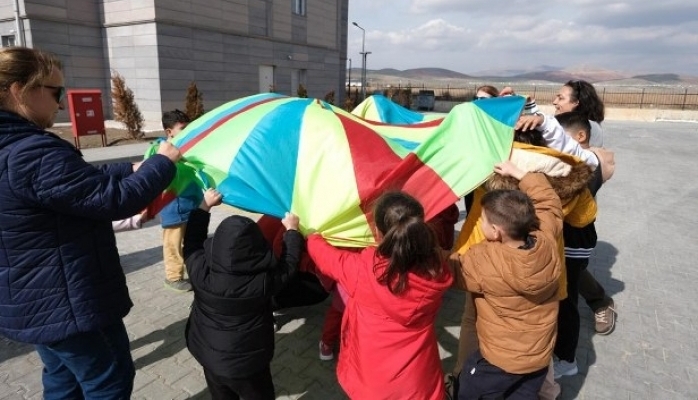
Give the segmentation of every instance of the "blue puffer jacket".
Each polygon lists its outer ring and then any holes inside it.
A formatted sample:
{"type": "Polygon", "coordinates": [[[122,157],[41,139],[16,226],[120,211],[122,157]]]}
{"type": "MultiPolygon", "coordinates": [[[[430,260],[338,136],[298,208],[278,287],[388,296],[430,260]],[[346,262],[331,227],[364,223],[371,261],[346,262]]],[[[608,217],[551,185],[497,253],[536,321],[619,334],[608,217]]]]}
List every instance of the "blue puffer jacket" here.
{"type": "Polygon", "coordinates": [[[187,192],[192,192],[183,194],[173,200],[161,209],[160,213],[161,221],[161,226],[164,228],[168,228],[182,224],[187,222],[191,213],[195,209],[197,209],[203,198],[201,190],[195,184],[188,188],[187,192]],[[197,190],[188,190],[191,188],[196,189],[197,190]]]}
{"type": "Polygon", "coordinates": [[[144,208],[169,185],[175,174],[175,165],[164,156],[156,155],[150,158],[134,174],[130,163],[113,164],[98,168],[86,163],[79,152],[69,143],[14,114],[0,110],[0,334],[17,341],[40,344],[56,342],[76,333],[91,331],[117,322],[127,314],[132,306],[110,221],[130,217],[144,208]]]}
{"type": "MultiPolygon", "coordinates": [[[[198,207],[203,199],[203,191],[195,184],[191,184],[177,197],[161,209],[159,213],[161,221],[162,228],[168,228],[180,225],[187,222],[192,211],[198,207]]],[[[160,138],[153,143],[156,145],[167,140],[166,138],[160,138]]]]}

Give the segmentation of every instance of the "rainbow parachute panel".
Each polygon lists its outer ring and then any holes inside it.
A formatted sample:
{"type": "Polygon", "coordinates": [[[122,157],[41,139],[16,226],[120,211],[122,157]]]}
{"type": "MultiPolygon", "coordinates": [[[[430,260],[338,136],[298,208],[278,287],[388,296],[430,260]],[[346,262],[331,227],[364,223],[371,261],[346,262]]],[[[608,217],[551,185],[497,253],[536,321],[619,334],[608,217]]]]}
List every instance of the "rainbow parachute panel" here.
{"type": "Polygon", "coordinates": [[[156,211],[176,196],[185,193],[195,182],[200,188],[214,187],[222,193],[224,203],[252,212],[281,217],[289,210],[299,216],[303,233],[318,232],[335,245],[361,247],[375,243],[371,222],[371,209],[376,198],[387,190],[403,190],[416,197],[424,206],[428,220],[482,183],[491,175],[494,165],[509,158],[513,139],[513,127],[524,105],[524,98],[514,96],[457,105],[446,117],[409,124],[397,125],[367,120],[320,100],[265,93],[235,100],[214,109],[193,122],[172,141],[183,153],[175,180],[152,207],[156,211]]]}

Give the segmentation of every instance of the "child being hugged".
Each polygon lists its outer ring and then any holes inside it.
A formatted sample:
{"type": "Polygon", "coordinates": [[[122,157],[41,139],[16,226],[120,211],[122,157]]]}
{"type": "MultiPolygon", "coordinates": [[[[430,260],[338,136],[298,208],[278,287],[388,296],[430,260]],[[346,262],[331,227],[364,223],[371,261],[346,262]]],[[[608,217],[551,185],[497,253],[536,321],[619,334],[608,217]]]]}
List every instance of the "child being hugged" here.
{"type": "Polygon", "coordinates": [[[478,399],[485,395],[503,398],[537,399],[551,360],[555,341],[558,304],[557,294],[561,265],[557,242],[562,230],[562,206],[559,198],[544,175],[540,173],[526,173],[509,161],[495,165],[495,173],[519,179],[519,190],[491,190],[481,199],[482,215],[482,228],[486,241],[474,245],[460,257],[463,282],[467,291],[472,292],[477,316],[476,328],[480,348],[467,359],[460,375],[459,400],[478,399]]]}
{"type": "Polygon", "coordinates": [[[424,220],[424,209],[417,200],[403,192],[388,192],[378,199],[373,213],[379,241],[378,247],[369,247],[358,253],[333,247],[317,234],[308,236],[308,251],[320,272],[335,280],[346,290],[347,298],[341,330],[341,340],[337,373],[340,385],[351,399],[408,399],[443,400],[445,389],[434,324],[444,293],[452,284],[453,276],[439,248],[434,232],[424,220]]]}
{"type": "Polygon", "coordinates": [[[286,229],[281,257],[276,258],[257,224],[249,218],[235,215],[223,219],[211,239],[207,239],[210,207],[221,203],[221,194],[209,188],[200,207],[191,213],[184,241],[184,251],[186,266],[194,290],[194,300],[185,331],[187,347],[196,360],[202,365],[212,399],[248,399],[273,400],[275,396],[270,367],[274,351],[274,331],[271,299],[296,272],[304,240],[298,229],[299,221],[297,216],[287,213],[282,222],[286,229]]]}

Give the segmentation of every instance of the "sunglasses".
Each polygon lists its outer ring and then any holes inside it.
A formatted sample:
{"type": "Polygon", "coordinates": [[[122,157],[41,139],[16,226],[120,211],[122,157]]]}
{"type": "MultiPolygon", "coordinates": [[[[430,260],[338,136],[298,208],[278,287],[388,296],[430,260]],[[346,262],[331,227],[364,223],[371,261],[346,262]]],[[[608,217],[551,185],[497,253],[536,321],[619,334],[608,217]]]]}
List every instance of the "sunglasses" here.
{"type": "Polygon", "coordinates": [[[488,99],[493,98],[490,96],[474,96],[473,100],[477,100],[488,99]]]}
{"type": "Polygon", "coordinates": [[[66,92],[66,88],[63,86],[39,85],[42,87],[50,89],[55,90],[54,95],[54,99],[55,99],[57,103],[61,103],[65,98],[66,92]]]}

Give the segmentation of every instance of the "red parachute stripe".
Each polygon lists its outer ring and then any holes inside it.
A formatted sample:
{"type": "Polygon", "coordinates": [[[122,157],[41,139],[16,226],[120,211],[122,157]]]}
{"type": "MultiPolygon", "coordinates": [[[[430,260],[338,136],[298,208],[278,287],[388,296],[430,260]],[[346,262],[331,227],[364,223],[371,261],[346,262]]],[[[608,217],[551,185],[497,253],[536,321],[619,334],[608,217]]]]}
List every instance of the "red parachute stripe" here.
{"type": "Polygon", "coordinates": [[[187,152],[189,149],[202,140],[206,138],[209,134],[222,125],[239,114],[243,113],[260,105],[270,102],[278,100],[278,98],[270,98],[251,104],[241,109],[236,112],[226,116],[217,121],[211,126],[207,129],[199,134],[180,148],[180,152],[183,154],[187,152]]]}
{"type": "Polygon", "coordinates": [[[430,219],[450,205],[456,202],[458,198],[452,190],[434,170],[425,164],[415,155],[411,153],[403,160],[378,136],[373,134],[369,128],[351,119],[338,115],[346,133],[354,168],[358,192],[361,200],[361,208],[371,225],[373,221],[372,212],[374,201],[384,192],[392,190],[403,190],[416,198],[425,206],[426,219],[430,219]]]}
{"type": "Polygon", "coordinates": [[[425,219],[430,220],[439,213],[456,202],[459,198],[449,185],[443,179],[440,175],[413,153],[410,153],[403,161],[403,165],[415,172],[408,175],[408,180],[403,187],[403,190],[418,199],[425,206],[425,219]]]}
{"type": "Polygon", "coordinates": [[[157,197],[148,205],[147,209],[147,213],[149,218],[154,218],[163,208],[177,197],[177,195],[174,191],[166,190],[161,195],[157,197]]]}

